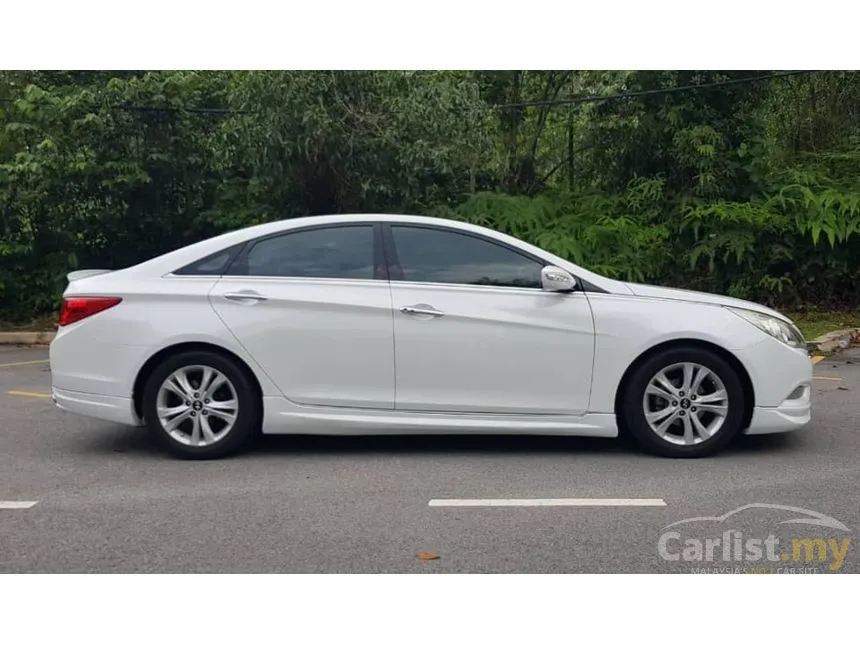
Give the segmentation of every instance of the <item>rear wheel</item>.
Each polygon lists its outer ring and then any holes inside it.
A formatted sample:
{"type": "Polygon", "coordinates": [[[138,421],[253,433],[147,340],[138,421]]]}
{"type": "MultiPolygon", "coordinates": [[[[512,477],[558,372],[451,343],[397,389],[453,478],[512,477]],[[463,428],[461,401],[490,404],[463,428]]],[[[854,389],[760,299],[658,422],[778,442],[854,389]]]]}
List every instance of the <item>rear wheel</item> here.
{"type": "Polygon", "coordinates": [[[206,351],[192,351],[169,357],[154,370],[146,384],[143,397],[143,411],[147,427],[162,446],[177,456],[194,459],[209,459],[223,457],[239,450],[247,444],[259,423],[261,404],[252,383],[244,370],[232,360],[217,353],[206,351]]]}
{"type": "Polygon", "coordinates": [[[728,362],[716,353],[697,347],[675,347],[650,357],[637,368],[629,381],[622,400],[621,421],[642,447],[653,453],[669,457],[702,457],[714,454],[725,447],[739,433],[743,421],[745,404],[743,388],[739,376],[728,362]]]}

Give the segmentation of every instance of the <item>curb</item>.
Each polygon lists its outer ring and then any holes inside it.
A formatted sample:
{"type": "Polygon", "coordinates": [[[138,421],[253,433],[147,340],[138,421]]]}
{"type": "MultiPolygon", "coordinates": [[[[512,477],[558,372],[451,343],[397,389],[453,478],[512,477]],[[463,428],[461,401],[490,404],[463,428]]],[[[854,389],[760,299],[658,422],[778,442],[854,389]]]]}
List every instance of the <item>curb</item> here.
{"type": "Polygon", "coordinates": [[[831,354],[836,353],[851,346],[856,343],[860,342],[860,328],[855,327],[838,330],[824,334],[808,342],[807,345],[810,353],[823,354],[831,354]]]}
{"type": "Polygon", "coordinates": [[[25,346],[32,345],[48,345],[54,339],[55,332],[44,331],[42,332],[0,332],[0,346],[5,345],[21,345],[25,346]]]}

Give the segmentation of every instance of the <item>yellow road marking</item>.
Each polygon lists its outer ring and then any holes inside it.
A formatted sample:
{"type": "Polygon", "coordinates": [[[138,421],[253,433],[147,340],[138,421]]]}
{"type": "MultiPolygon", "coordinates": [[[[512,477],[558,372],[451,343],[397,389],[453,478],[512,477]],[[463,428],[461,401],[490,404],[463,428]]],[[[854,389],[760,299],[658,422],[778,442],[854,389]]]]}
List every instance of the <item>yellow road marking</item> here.
{"type": "Polygon", "coordinates": [[[837,377],[812,376],[814,377],[811,377],[815,380],[821,380],[840,381],[844,379],[837,377]]]}
{"type": "Polygon", "coordinates": [[[826,357],[819,355],[815,356],[813,356],[811,360],[813,364],[816,364],[822,361],[826,357]]]}
{"type": "Polygon", "coordinates": [[[51,398],[51,395],[49,394],[35,392],[21,391],[15,390],[11,390],[7,392],[7,394],[15,396],[29,397],[34,398],[51,398]]]}
{"type": "Polygon", "coordinates": [[[18,362],[0,364],[0,368],[11,368],[32,365],[48,363],[50,361],[47,359],[43,360],[39,360],[18,362]]]}

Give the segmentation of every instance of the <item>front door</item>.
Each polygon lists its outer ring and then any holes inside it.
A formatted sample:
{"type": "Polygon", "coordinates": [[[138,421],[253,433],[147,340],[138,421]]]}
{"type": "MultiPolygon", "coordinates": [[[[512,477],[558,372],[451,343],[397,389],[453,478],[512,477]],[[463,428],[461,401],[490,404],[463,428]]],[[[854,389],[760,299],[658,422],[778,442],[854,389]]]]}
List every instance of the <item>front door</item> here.
{"type": "Polygon", "coordinates": [[[584,293],[552,293],[541,290],[541,262],[495,240],[443,227],[393,224],[386,235],[394,319],[396,376],[396,410],[525,414],[555,414],[582,415],[588,410],[594,348],[594,329],[591,308],[584,293]]]}

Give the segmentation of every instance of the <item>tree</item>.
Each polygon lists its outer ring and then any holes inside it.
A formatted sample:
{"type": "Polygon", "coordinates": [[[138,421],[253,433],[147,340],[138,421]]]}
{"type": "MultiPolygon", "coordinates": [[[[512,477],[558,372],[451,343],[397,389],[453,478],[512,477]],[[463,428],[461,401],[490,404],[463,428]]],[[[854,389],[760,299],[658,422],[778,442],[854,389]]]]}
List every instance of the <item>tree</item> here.
{"type": "Polygon", "coordinates": [[[230,100],[238,113],[225,127],[226,164],[239,170],[244,185],[252,185],[254,193],[263,197],[262,217],[276,217],[353,211],[416,210],[434,203],[454,203],[475,187],[476,174],[487,158],[488,136],[485,113],[469,72],[323,72],[258,72],[237,74],[231,79],[230,100]]]}

